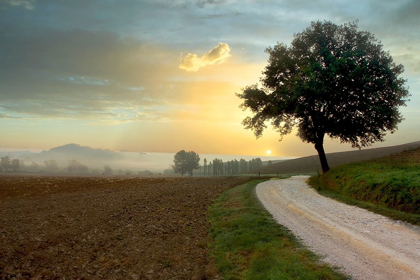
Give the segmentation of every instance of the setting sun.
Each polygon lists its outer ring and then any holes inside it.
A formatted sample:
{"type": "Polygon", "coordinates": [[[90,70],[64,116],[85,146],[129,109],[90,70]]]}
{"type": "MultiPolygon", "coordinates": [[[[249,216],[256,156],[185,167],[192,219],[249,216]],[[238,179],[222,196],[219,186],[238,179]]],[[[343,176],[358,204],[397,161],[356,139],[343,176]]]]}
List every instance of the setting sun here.
{"type": "Polygon", "coordinates": [[[269,156],[271,154],[271,150],[267,150],[266,154],[267,153],[269,156]]]}

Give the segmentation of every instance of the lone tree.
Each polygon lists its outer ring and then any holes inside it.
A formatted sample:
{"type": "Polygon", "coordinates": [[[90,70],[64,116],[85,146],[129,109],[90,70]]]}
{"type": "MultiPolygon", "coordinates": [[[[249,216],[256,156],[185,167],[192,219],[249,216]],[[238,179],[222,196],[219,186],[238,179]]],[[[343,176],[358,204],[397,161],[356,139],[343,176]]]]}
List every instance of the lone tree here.
{"type": "Polygon", "coordinates": [[[406,81],[399,76],[404,70],[402,65],[396,65],[389,53],[384,51],[381,44],[368,32],[358,30],[357,22],[341,25],[318,21],[302,32],[294,35],[294,39],[290,46],[280,43],[273,47],[269,47],[266,51],[270,56],[261,80],[262,86],[252,85],[244,88],[242,94],[236,94],[244,101],[240,107],[244,110],[248,108],[253,112],[253,116],[243,119],[244,128],[253,130],[256,137],[260,137],[267,126],[265,121],[269,121],[282,137],[290,133],[296,125],[298,129],[298,135],[304,142],[313,143],[318,153],[323,173],[327,172],[329,168],[323,145],[325,135],[340,139],[341,143],[349,143],[354,147],[368,146],[378,141],[383,141],[387,131],[394,132],[397,128],[397,124],[403,120],[398,110],[398,106],[404,106],[409,94],[404,85],[406,81]]]}
{"type": "Polygon", "coordinates": [[[199,168],[199,164],[200,158],[198,154],[197,154],[193,151],[186,152],[185,150],[180,150],[174,157],[174,164],[172,167],[175,173],[181,173],[182,177],[187,171],[191,177],[193,174],[193,170],[199,168]]]}

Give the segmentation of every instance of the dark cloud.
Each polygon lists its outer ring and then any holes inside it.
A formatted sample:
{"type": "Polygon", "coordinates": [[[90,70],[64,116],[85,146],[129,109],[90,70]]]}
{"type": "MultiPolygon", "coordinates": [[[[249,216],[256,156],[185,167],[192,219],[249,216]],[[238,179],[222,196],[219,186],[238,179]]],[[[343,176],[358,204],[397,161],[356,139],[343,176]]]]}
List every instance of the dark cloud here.
{"type": "Polygon", "coordinates": [[[52,29],[29,35],[24,31],[16,30],[11,34],[2,28],[0,35],[4,39],[4,43],[0,47],[0,51],[5,62],[1,67],[6,67],[14,70],[18,69],[22,70],[35,69],[38,71],[48,71],[52,73],[60,73],[64,75],[90,75],[104,77],[115,74],[121,70],[119,66],[122,61],[126,60],[136,52],[141,52],[141,43],[135,41],[125,40],[115,34],[107,32],[93,32],[82,30],[61,31],[52,29]]]}
{"type": "Polygon", "coordinates": [[[116,108],[140,111],[144,107],[166,104],[165,91],[159,90],[161,86],[167,83],[165,73],[169,75],[177,71],[178,53],[164,50],[158,47],[146,45],[135,39],[122,37],[110,32],[96,32],[78,29],[67,31],[49,29],[29,34],[24,29],[15,27],[12,33],[9,28],[0,28],[0,37],[3,41],[0,45],[0,96],[0,107],[3,112],[48,117],[95,118],[102,116],[113,117],[112,110],[116,108]]]}
{"type": "Polygon", "coordinates": [[[225,4],[226,2],[226,0],[200,0],[196,2],[197,6],[201,8],[204,8],[205,6],[212,5],[218,5],[225,4]]]}
{"type": "MultiPolygon", "coordinates": [[[[207,14],[203,15],[195,16],[195,18],[200,19],[219,19],[233,17],[240,16],[243,14],[237,11],[235,11],[230,13],[210,14],[207,14]]],[[[191,17],[194,18],[194,16],[191,17]]]]}

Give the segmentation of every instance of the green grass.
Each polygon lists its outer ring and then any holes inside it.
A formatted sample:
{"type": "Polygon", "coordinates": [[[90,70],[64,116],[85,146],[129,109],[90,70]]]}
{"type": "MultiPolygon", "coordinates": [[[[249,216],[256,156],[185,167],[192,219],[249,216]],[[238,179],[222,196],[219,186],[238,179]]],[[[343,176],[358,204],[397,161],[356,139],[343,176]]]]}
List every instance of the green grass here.
{"type": "Polygon", "coordinates": [[[416,149],[378,159],[345,165],[333,168],[325,174],[311,177],[309,183],[321,194],[329,196],[341,201],[358,206],[394,219],[403,220],[420,226],[420,149],[416,149]]]}
{"type": "Polygon", "coordinates": [[[255,280],[262,279],[266,280],[273,279],[349,279],[329,266],[319,262],[319,258],[303,247],[297,239],[285,228],[275,222],[270,214],[263,208],[255,194],[255,186],[265,180],[257,180],[236,187],[226,192],[216,200],[210,209],[209,217],[211,225],[210,235],[212,239],[211,248],[218,268],[224,279],[251,279],[255,280]]]}

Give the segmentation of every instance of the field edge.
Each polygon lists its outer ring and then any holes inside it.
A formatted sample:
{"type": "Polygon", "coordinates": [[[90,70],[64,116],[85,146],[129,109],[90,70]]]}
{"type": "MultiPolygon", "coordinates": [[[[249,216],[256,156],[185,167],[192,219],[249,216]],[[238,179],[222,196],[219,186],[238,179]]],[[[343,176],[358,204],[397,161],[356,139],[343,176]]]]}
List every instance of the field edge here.
{"type": "Polygon", "coordinates": [[[255,180],[230,189],[217,198],[209,209],[210,237],[209,247],[218,269],[224,279],[349,279],[349,277],[339,272],[339,268],[334,268],[320,261],[320,257],[307,249],[301,243],[287,228],[277,223],[257,198],[255,191],[257,185],[265,180],[255,180]]]}

